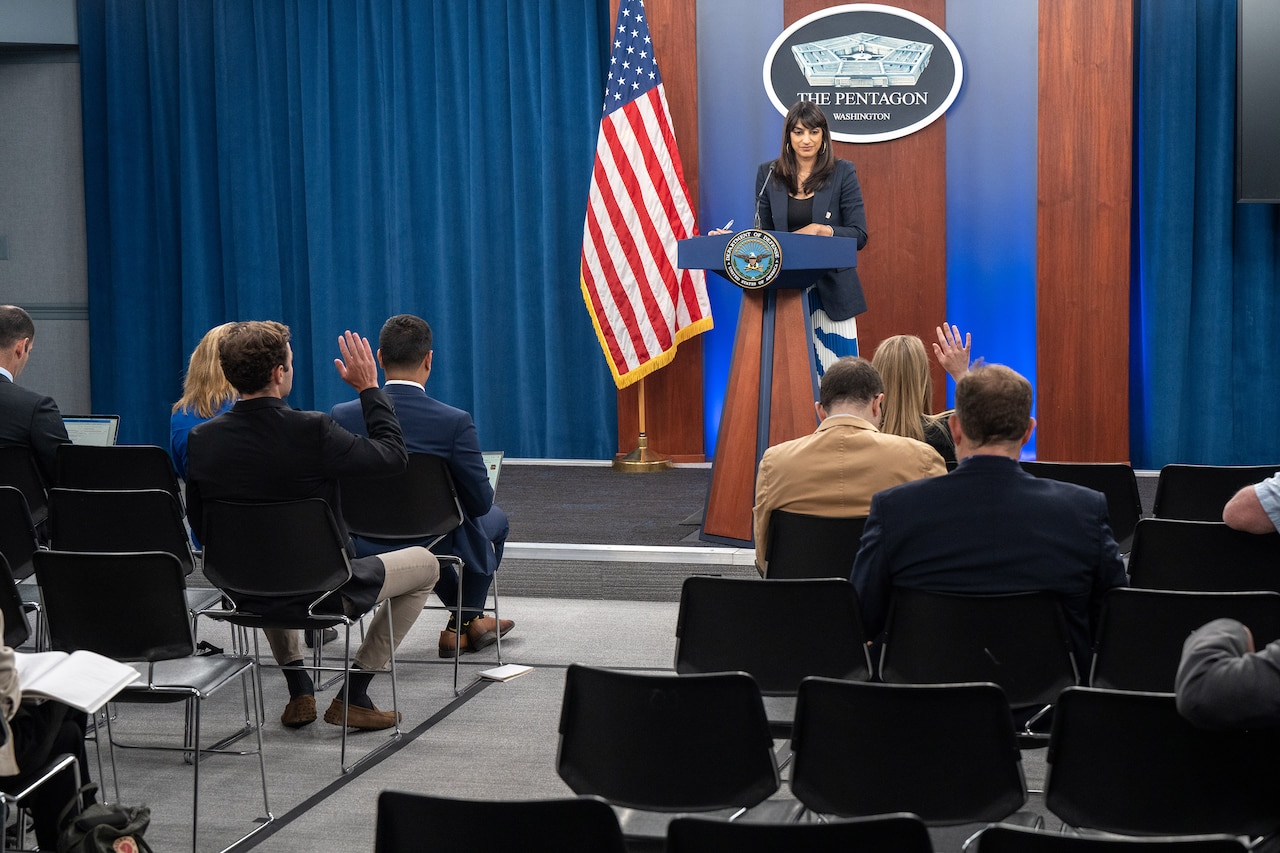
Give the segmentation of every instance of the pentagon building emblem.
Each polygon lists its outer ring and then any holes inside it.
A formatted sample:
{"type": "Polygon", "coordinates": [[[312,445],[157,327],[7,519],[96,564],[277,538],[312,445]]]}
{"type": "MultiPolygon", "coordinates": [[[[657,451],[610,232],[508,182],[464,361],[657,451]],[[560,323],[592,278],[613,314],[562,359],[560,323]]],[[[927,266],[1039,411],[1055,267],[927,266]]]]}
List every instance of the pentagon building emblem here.
{"type": "Polygon", "coordinates": [[[782,115],[797,101],[810,101],[821,107],[828,120],[833,140],[847,142],[880,142],[905,136],[924,128],[946,112],[958,94],[964,74],[958,49],[945,32],[924,17],[889,5],[858,3],[828,8],[800,19],[778,36],[767,54],[763,71],[766,93],[782,115]]]}
{"type": "Polygon", "coordinates": [[[745,289],[752,290],[765,287],[774,281],[781,269],[781,248],[776,238],[762,230],[744,230],[734,235],[727,244],[724,253],[724,264],[726,275],[732,282],[745,289]]]}

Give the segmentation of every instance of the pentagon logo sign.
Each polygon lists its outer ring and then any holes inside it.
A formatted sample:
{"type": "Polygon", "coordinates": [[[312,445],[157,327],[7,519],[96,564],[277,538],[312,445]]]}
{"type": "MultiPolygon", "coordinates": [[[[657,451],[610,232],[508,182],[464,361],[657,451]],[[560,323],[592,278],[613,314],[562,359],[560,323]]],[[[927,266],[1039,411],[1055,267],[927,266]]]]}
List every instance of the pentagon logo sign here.
{"type": "Polygon", "coordinates": [[[930,21],[913,13],[887,5],[859,3],[828,8],[800,19],[777,36],[766,57],[763,71],[765,89],[774,106],[783,114],[797,101],[810,101],[820,106],[828,119],[833,140],[858,143],[886,141],[915,133],[943,115],[959,94],[963,73],[959,52],[947,34],[930,21]]]}

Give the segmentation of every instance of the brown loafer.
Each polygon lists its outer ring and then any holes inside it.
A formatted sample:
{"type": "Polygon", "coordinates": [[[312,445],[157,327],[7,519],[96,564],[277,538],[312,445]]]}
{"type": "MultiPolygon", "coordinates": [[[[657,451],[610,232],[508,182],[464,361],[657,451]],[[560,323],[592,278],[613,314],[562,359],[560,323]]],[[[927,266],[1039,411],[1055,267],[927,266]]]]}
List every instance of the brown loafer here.
{"type": "MultiPolygon", "coordinates": [[[[346,708],[346,725],[350,728],[365,730],[380,730],[394,727],[398,721],[396,712],[390,711],[381,711],[375,707],[371,709],[355,705],[346,708]]],[[[344,724],[344,702],[335,696],[324,715],[325,722],[340,726],[344,724]]]]}
{"type": "Polygon", "coordinates": [[[280,719],[283,726],[291,728],[300,728],[314,722],[317,717],[317,713],[314,695],[306,694],[290,700],[286,705],[280,719]]]}
{"type": "Polygon", "coordinates": [[[479,650],[487,647],[495,643],[499,636],[506,636],[514,627],[514,620],[504,620],[500,622],[493,617],[477,617],[469,623],[466,630],[466,636],[472,650],[479,650]]]}
{"type": "MultiPolygon", "coordinates": [[[[459,634],[446,628],[440,632],[438,650],[440,658],[453,658],[458,645],[459,634]]],[[[468,634],[461,634],[461,653],[467,653],[473,651],[468,634]]]]}

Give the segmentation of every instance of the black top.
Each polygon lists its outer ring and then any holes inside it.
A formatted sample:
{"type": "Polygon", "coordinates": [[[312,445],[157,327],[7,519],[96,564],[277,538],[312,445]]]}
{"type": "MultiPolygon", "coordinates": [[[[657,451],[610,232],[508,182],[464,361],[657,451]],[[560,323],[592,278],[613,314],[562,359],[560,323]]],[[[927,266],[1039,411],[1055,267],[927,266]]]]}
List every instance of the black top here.
{"type": "Polygon", "coordinates": [[[943,458],[944,462],[953,463],[957,462],[954,441],[950,433],[949,426],[950,410],[938,416],[937,420],[922,419],[922,424],[925,442],[935,449],[943,458]]]}
{"type": "Polygon", "coordinates": [[[788,195],[787,206],[787,228],[788,232],[794,232],[813,222],[813,195],[806,199],[798,199],[788,195]]]}

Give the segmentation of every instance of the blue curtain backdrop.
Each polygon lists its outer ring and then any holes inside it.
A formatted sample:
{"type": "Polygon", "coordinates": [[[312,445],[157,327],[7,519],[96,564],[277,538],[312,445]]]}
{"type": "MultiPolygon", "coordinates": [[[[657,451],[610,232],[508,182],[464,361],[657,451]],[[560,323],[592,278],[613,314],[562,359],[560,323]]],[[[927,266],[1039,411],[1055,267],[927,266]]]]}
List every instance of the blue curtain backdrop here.
{"type": "Polygon", "coordinates": [[[167,444],[168,407],[179,395],[187,356],[206,329],[231,319],[277,319],[291,325],[298,373],[290,403],[323,410],[354,395],[332,368],[337,336],[348,327],[373,338],[387,315],[410,311],[428,319],[436,333],[432,394],[474,413],[483,444],[521,457],[611,457],[616,443],[616,395],[579,293],[578,257],[608,54],[608,0],[421,2],[417,0],[201,0],[134,2],[79,0],[82,74],[93,406],[122,414],[122,442],[167,444]]]}
{"type": "Polygon", "coordinates": [[[1134,466],[1152,468],[1171,462],[1223,464],[1269,463],[1280,458],[1275,432],[1280,421],[1280,360],[1277,356],[1280,318],[1280,215],[1276,205],[1234,203],[1236,0],[1140,0],[1138,5],[1134,257],[1131,323],[1131,441],[1134,466]]]}

